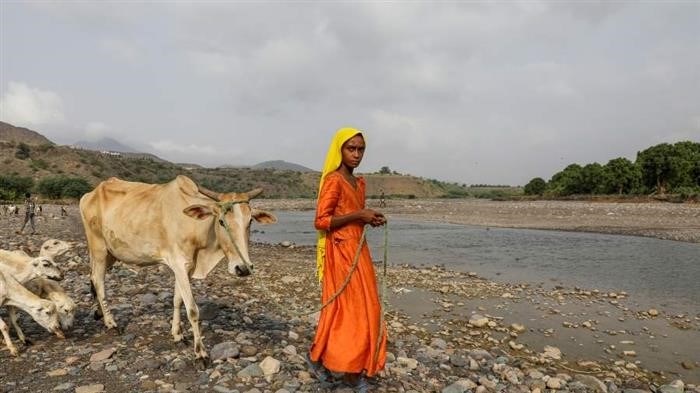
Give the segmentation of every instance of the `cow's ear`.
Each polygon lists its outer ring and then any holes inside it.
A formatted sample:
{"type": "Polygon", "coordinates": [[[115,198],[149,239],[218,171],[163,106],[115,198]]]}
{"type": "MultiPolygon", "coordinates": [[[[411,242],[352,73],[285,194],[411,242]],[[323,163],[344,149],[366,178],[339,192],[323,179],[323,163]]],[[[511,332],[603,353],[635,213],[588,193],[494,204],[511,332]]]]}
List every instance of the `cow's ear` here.
{"type": "Polygon", "coordinates": [[[203,205],[196,204],[187,207],[183,211],[183,213],[189,216],[197,219],[202,220],[214,214],[213,213],[212,209],[207,206],[203,205]]]}
{"type": "Polygon", "coordinates": [[[264,224],[270,224],[275,223],[277,222],[277,218],[273,215],[272,214],[265,211],[254,209],[252,209],[251,216],[258,222],[264,224]]]}

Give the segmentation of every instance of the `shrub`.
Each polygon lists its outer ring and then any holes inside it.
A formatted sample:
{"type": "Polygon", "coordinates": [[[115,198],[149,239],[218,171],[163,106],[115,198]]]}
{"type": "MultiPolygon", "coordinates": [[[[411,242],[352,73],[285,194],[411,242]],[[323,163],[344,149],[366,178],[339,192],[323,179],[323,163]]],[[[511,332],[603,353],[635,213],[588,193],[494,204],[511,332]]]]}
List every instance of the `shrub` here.
{"type": "Polygon", "coordinates": [[[51,199],[68,198],[78,198],[92,189],[89,183],[85,180],[86,179],[62,176],[56,176],[52,177],[47,177],[38,182],[37,189],[39,193],[51,199]]]}
{"type": "Polygon", "coordinates": [[[22,177],[15,175],[8,176],[0,176],[0,199],[9,200],[21,199],[24,194],[31,191],[34,185],[33,180],[29,177],[22,177]]]}
{"type": "Polygon", "coordinates": [[[22,160],[26,159],[30,157],[31,150],[29,146],[24,143],[19,143],[19,144],[15,153],[15,157],[22,160]]]}

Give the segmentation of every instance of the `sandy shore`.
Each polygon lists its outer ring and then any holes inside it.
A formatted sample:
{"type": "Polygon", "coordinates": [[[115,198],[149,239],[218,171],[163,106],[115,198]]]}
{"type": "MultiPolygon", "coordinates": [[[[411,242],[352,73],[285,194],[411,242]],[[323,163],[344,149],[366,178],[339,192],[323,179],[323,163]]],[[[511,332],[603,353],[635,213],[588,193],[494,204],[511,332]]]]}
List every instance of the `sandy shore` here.
{"type": "MultiPolygon", "coordinates": [[[[0,218],[0,248],[36,252],[45,239],[56,238],[78,242],[76,248],[60,260],[66,277],[62,284],[78,305],[76,324],[63,341],[49,335],[25,315],[21,321],[35,345],[20,347],[20,356],[12,359],[6,350],[0,351],[0,391],[71,391],[92,388],[99,392],[172,391],[262,392],[329,391],[310,376],[300,356],[309,346],[314,330],[319,290],[314,278],[314,249],[310,247],[252,244],[251,257],[257,268],[250,280],[231,277],[222,263],[206,280],[193,282],[193,291],[201,311],[205,343],[215,361],[203,369],[195,368],[191,346],[171,342],[169,323],[172,310],[172,274],[162,267],[137,269],[117,263],[107,277],[108,300],[123,333],[108,332],[92,315],[92,300],[89,289],[89,260],[76,206],[69,206],[69,217],[59,217],[57,206],[45,206],[38,223],[39,235],[15,235],[21,216],[0,218]],[[261,369],[264,360],[266,364],[277,362],[279,369],[265,376],[261,369]]],[[[700,342],[700,315],[676,314],[638,307],[632,293],[601,292],[585,288],[545,287],[516,282],[498,283],[480,277],[477,273],[459,273],[436,267],[393,266],[388,269],[386,322],[389,328],[389,360],[385,370],[373,384],[374,392],[541,392],[548,390],[567,392],[653,392],[698,392],[700,357],[690,344],[700,342]]],[[[390,201],[385,214],[474,225],[580,230],[582,225],[609,228],[611,233],[627,233],[620,227],[654,229],[643,235],[662,237],[683,226],[685,241],[697,241],[699,229],[691,230],[699,221],[700,207],[692,205],[628,206],[559,202],[504,202],[429,200],[390,201]]],[[[313,209],[313,202],[292,200],[259,200],[257,206],[272,210],[313,209]]],[[[347,387],[336,391],[351,392],[347,387]]]]}

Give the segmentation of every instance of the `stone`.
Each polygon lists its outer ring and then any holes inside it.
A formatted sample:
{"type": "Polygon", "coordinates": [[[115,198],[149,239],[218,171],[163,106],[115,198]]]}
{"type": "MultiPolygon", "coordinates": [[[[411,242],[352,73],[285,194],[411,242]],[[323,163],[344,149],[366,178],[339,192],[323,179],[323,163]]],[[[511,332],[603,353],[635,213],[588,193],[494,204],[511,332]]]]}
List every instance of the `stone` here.
{"type": "Polygon", "coordinates": [[[650,316],[655,317],[659,315],[659,311],[653,308],[652,308],[647,311],[647,312],[650,316]]]}
{"type": "Polygon", "coordinates": [[[556,347],[550,346],[548,346],[548,345],[544,347],[543,357],[552,359],[556,360],[560,360],[562,355],[560,349],[556,347]]]}
{"type": "Polygon", "coordinates": [[[238,344],[232,341],[226,341],[217,344],[213,346],[210,352],[210,356],[212,360],[224,360],[230,358],[237,358],[240,354],[238,344]]]}
{"type": "Polygon", "coordinates": [[[554,378],[549,378],[546,382],[546,386],[551,389],[559,389],[563,386],[563,382],[561,379],[553,377],[554,378]]]}
{"type": "Polygon", "coordinates": [[[85,385],[81,386],[75,388],[75,393],[96,393],[103,392],[104,390],[104,385],[100,384],[93,384],[89,385],[85,385]]]}
{"type": "Polygon", "coordinates": [[[473,314],[470,318],[468,323],[472,326],[479,328],[483,327],[488,325],[489,321],[489,319],[479,314],[473,314]]]}
{"type": "Polygon", "coordinates": [[[261,362],[259,366],[262,370],[265,376],[275,374],[280,371],[280,361],[272,357],[268,356],[261,362]]]}
{"type": "Polygon", "coordinates": [[[577,374],[574,376],[574,380],[579,382],[587,387],[590,391],[595,392],[604,393],[608,393],[607,387],[604,383],[594,376],[581,374],[577,374]]]}
{"type": "Polygon", "coordinates": [[[64,376],[68,374],[68,369],[64,368],[61,368],[57,369],[47,372],[47,376],[54,377],[60,376],[64,376]]]}
{"type": "Polygon", "coordinates": [[[142,295],[141,294],[140,301],[141,305],[152,305],[158,302],[158,298],[155,294],[151,293],[147,293],[142,295]]]}
{"type": "Polygon", "coordinates": [[[263,371],[258,364],[254,363],[249,365],[237,373],[238,378],[260,377],[264,376],[264,372],[263,371]]]}
{"type": "Polygon", "coordinates": [[[74,385],[74,384],[70,382],[66,382],[58,385],[53,388],[54,391],[65,391],[73,389],[74,385]]]}
{"type": "Polygon", "coordinates": [[[512,323],[514,324],[511,324],[511,330],[512,328],[515,332],[520,333],[525,332],[526,329],[524,325],[516,323],[512,323]]]}
{"type": "Polygon", "coordinates": [[[109,348],[96,353],[95,353],[90,357],[90,361],[93,362],[98,362],[103,361],[110,358],[116,351],[116,348],[109,348]]]}
{"type": "Polygon", "coordinates": [[[442,389],[441,393],[464,393],[473,389],[478,386],[472,381],[468,379],[461,379],[442,389]]]}

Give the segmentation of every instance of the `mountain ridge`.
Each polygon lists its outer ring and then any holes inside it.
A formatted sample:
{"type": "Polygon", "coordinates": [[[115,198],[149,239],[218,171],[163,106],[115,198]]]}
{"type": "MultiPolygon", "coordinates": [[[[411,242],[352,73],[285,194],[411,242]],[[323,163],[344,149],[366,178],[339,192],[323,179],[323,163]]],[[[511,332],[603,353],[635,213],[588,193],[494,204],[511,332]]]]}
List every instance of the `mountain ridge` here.
{"type": "MultiPolygon", "coordinates": [[[[260,163],[258,169],[251,167],[229,167],[207,168],[191,164],[176,164],[147,153],[120,153],[109,151],[98,151],[56,144],[37,132],[3,123],[0,138],[0,160],[3,170],[0,176],[30,177],[35,184],[45,178],[59,176],[78,177],[86,180],[93,186],[110,177],[117,177],[125,180],[149,183],[165,183],[180,175],[187,175],[204,187],[221,192],[238,192],[261,187],[265,190],[263,197],[272,198],[312,198],[316,196],[320,173],[300,165],[277,160],[260,163]],[[268,167],[270,165],[284,165],[292,169],[268,167]],[[20,149],[20,143],[27,144],[20,149]]],[[[454,185],[434,180],[399,174],[357,173],[366,179],[368,197],[379,196],[382,192],[387,196],[397,196],[421,198],[430,198],[453,195],[454,185]]]]}

